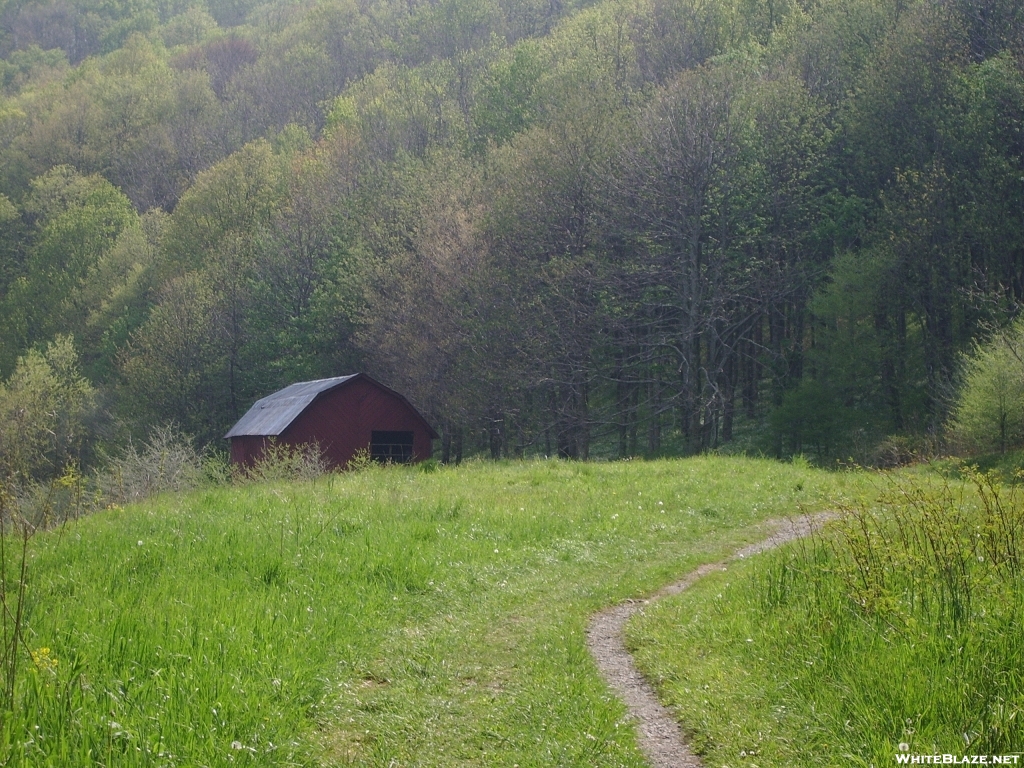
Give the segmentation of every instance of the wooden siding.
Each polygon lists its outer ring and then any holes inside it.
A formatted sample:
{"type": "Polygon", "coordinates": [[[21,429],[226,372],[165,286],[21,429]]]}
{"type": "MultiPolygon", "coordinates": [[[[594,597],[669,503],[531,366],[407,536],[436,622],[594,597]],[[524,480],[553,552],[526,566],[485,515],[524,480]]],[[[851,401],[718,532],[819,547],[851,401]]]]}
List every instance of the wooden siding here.
{"type": "MultiPolygon", "coordinates": [[[[370,450],[373,431],[410,431],[414,432],[413,461],[421,461],[432,457],[432,443],[428,425],[404,400],[365,377],[361,377],[318,396],[282,433],[275,441],[280,445],[301,445],[317,442],[332,467],[343,468],[359,449],[370,450]]],[[[241,436],[231,438],[231,462],[250,466],[262,457],[267,438],[260,436],[241,436]]]]}

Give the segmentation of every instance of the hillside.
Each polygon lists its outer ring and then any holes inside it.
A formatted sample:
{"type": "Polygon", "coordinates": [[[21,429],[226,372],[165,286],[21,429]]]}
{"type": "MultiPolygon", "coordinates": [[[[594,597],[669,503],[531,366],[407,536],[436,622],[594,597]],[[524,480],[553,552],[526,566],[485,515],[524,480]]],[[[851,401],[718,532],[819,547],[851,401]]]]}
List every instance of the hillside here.
{"type": "Polygon", "coordinates": [[[26,383],[45,349],[69,350],[90,396],[64,422],[78,424],[50,453],[92,463],[97,452],[172,420],[202,441],[216,439],[256,398],[291,381],[365,370],[407,393],[443,433],[443,456],[544,454],[572,457],[686,454],[723,446],[869,461],[887,436],[933,440],[943,432],[963,351],[1013,317],[1024,292],[1024,10],[1011,0],[748,2],[744,0],[611,0],[591,5],[449,0],[436,3],[166,3],[8,2],[0,10],[0,378],[26,383]]]}

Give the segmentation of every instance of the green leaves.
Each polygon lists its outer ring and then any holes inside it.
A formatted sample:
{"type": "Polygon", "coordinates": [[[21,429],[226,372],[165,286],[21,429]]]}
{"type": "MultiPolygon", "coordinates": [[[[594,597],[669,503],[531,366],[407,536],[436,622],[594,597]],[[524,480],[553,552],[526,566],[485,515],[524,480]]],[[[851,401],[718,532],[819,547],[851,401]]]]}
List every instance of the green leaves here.
{"type": "Polygon", "coordinates": [[[226,414],[231,412],[227,362],[230,354],[224,329],[230,318],[226,317],[214,289],[200,274],[192,272],[173,279],[160,292],[158,305],[153,309],[145,323],[132,336],[122,361],[122,408],[132,411],[132,422],[139,426],[175,422],[187,433],[196,435],[205,442],[217,437],[226,414]]]}
{"type": "Polygon", "coordinates": [[[0,382],[0,482],[19,484],[31,480],[57,478],[68,463],[76,462],[85,437],[85,425],[95,406],[95,390],[81,375],[78,368],[78,359],[71,336],[60,336],[41,353],[33,351],[19,358],[13,374],[6,382],[0,382]]]}
{"type": "Polygon", "coordinates": [[[69,167],[60,166],[35,181],[32,195],[26,203],[26,214],[35,220],[34,241],[25,261],[0,304],[0,323],[6,330],[6,343],[0,353],[0,371],[12,369],[16,356],[33,344],[51,339],[56,333],[81,332],[90,308],[83,303],[83,292],[97,267],[123,230],[138,222],[128,198],[99,176],[83,177],[69,167]]]}
{"type": "Polygon", "coordinates": [[[956,438],[966,443],[968,448],[982,452],[1003,451],[1024,444],[1024,321],[1017,321],[1013,326],[996,334],[986,343],[976,343],[970,353],[962,358],[962,385],[951,418],[950,426],[956,438]]]}

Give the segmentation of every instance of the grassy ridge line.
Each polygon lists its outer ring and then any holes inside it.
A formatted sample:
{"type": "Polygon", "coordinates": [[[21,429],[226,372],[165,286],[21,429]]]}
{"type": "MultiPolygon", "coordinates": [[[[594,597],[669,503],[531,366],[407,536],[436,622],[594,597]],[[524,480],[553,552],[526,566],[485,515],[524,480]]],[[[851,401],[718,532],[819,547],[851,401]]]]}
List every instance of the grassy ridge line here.
{"type": "Polygon", "coordinates": [[[2,721],[0,763],[8,765],[521,765],[642,766],[631,729],[622,727],[623,707],[605,690],[586,651],[583,628],[594,609],[651,591],[699,563],[720,558],[755,535],[751,525],[862,482],[858,475],[832,475],[799,466],[730,458],[692,460],[601,464],[542,462],[474,465],[425,473],[412,469],[372,469],[312,483],[220,488],[100,514],[33,541],[27,640],[38,658],[20,683],[20,705],[2,721]]]}
{"type": "Polygon", "coordinates": [[[895,764],[895,754],[1007,755],[1024,749],[1024,641],[1019,618],[1024,615],[1024,583],[1018,549],[1024,518],[1021,491],[995,486],[990,479],[968,473],[964,481],[945,482],[936,476],[900,476],[878,486],[873,505],[853,504],[825,538],[791,544],[788,549],[731,564],[727,572],[710,575],[682,595],[665,599],[638,616],[627,629],[627,641],[641,667],[693,733],[694,745],[709,766],[878,766],[895,764]]]}

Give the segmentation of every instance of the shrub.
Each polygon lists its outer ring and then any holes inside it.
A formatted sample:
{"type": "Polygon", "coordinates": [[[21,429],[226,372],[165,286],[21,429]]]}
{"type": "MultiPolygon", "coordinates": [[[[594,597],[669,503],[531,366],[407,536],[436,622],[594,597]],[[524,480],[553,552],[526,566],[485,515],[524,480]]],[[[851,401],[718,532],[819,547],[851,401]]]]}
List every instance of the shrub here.
{"type": "Polygon", "coordinates": [[[1007,330],[996,335],[985,344],[976,344],[970,354],[964,356],[962,363],[962,384],[950,422],[951,435],[966,448],[983,451],[997,450],[1002,454],[1010,447],[1024,443],[1024,320],[1019,320],[1007,330]]]}
{"type": "Polygon", "coordinates": [[[881,469],[892,469],[909,465],[936,456],[938,452],[937,441],[927,436],[917,435],[892,435],[887,437],[875,446],[871,452],[870,459],[871,466],[881,469]]]}
{"type": "Polygon", "coordinates": [[[782,454],[814,453],[818,459],[824,459],[834,455],[844,442],[853,422],[853,414],[838,401],[833,391],[819,381],[805,380],[797,388],[786,393],[781,404],[772,412],[770,420],[771,431],[782,454]]]}
{"type": "Polygon", "coordinates": [[[98,473],[96,480],[98,491],[106,502],[122,504],[137,501],[165,491],[178,492],[195,488],[211,475],[210,466],[214,463],[207,452],[196,448],[191,437],[180,432],[174,423],[155,428],[146,443],[140,448],[131,440],[118,457],[108,458],[105,468],[98,473]]]}
{"type": "Polygon", "coordinates": [[[311,480],[326,474],[330,471],[330,464],[318,445],[314,443],[297,446],[279,444],[270,439],[261,458],[252,466],[240,473],[239,479],[260,482],[289,479],[311,480]]]}

